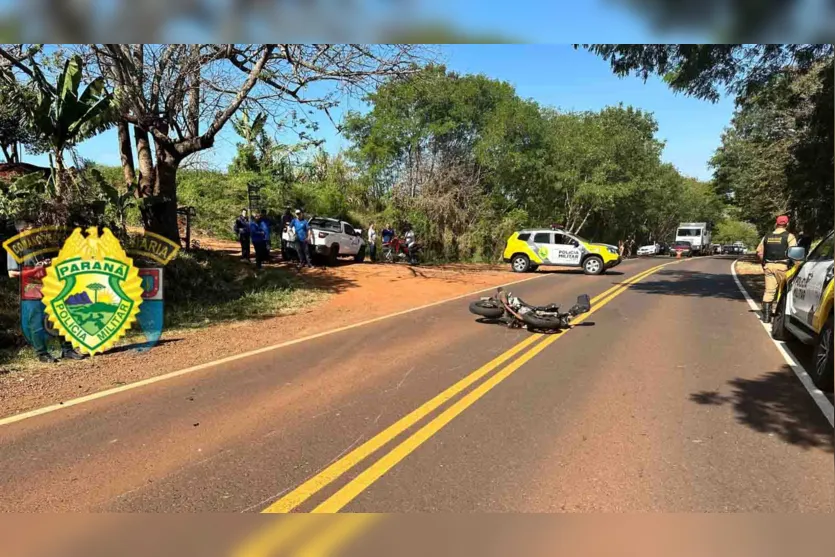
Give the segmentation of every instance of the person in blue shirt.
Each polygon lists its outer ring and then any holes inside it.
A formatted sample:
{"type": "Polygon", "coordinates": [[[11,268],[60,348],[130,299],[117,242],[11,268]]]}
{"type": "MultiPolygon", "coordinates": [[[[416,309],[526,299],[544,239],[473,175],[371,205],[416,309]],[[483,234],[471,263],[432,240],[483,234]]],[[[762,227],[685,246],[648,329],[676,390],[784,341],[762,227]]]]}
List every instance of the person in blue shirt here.
{"type": "Polygon", "coordinates": [[[381,232],[381,238],[383,244],[387,244],[391,242],[395,235],[394,231],[390,224],[387,224],[381,232]]]}
{"type": "Polygon", "coordinates": [[[310,256],[308,236],[309,236],[309,220],[304,219],[304,213],[300,210],[295,210],[296,217],[292,220],[291,225],[294,229],[296,238],[295,242],[301,268],[302,267],[313,267],[310,256]]]}
{"type": "Polygon", "coordinates": [[[255,213],[255,218],[250,224],[250,238],[255,249],[256,261],[256,268],[260,269],[263,262],[267,260],[269,255],[267,244],[269,237],[269,227],[260,210],[255,213]]]}

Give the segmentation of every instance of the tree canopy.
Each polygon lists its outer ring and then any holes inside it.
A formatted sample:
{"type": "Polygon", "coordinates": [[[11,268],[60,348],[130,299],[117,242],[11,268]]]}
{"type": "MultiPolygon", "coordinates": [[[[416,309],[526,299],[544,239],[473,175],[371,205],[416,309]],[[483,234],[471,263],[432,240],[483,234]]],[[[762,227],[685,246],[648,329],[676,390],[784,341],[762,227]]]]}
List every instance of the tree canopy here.
{"type": "Polygon", "coordinates": [[[833,79],[835,48],[832,44],[676,45],[604,45],[583,45],[607,60],[617,75],[635,74],[647,79],[650,74],[659,74],[674,90],[715,102],[723,91],[735,97],[736,112],[711,162],[714,169],[714,186],[736,209],[737,216],[753,223],[763,232],[773,224],[774,217],[781,213],[790,213],[797,228],[811,235],[821,235],[833,228],[833,163],[835,116],[833,79]]]}
{"type": "Polygon", "coordinates": [[[436,250],[455,250],[464,256],[495,257],[508,233],[522,225],[562,224],[569,230],[612,241],[627,237],[662,239],[669,235],[683,215],[718,221],[721,205],[709,186],[680,175],[672,166],[661,164],[662,142],[656,138],[657,124],[652,115],[631,107],[615,106],[596,112],[560,112],[520,98],[509,84],[478,75],[459,75],[440,66],[434,66],[384,85],[367,98],[372,108],[366,115],[350,114],[344,127],[354,146],[350,156],[368,176],[370,194],[400,219],[414,221],[436,250]],[[663,203],[665,212],[656,209],[663,203]]]}

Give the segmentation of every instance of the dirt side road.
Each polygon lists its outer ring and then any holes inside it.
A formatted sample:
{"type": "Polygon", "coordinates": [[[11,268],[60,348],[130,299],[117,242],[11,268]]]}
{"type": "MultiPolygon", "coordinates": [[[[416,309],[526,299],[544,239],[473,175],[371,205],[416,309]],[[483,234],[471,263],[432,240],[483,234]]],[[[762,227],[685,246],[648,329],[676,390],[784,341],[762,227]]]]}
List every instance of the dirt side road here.
{"type": "Polygon", "coordinates": [[[452,265],[432,267],[411,267],[403,265],[346,264],[334,268],[322,268],[304,272],[304,278],[320,290],[329,293],[320,303],[306,307],[295,314],[263,319],[222,324],[200,329],[165,331],[159,345],[144,354],[123,347],[84,361],[64,361],[49,366],[35,362],[23,369],[11,372],[0,370],[0,417],[59,402],[259,348],[280,343],[450,298],[481,289],[527,278],[510,272],[506,267],[480,265],[452,265]]]}

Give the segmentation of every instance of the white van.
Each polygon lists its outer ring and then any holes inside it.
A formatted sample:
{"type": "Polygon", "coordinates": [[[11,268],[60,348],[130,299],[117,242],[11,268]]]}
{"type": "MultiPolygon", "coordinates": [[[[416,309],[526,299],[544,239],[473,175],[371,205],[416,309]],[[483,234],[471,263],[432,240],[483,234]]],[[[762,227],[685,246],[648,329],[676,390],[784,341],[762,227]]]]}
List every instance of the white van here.
{"type": "Polygon", "coordinates": [[[675,242],[681,241],[690,242],[692,249],[692,253],[696,255],[707,255],[710,253],[711,235],[707,223],[680,223],[676,233],[675,242]]]}

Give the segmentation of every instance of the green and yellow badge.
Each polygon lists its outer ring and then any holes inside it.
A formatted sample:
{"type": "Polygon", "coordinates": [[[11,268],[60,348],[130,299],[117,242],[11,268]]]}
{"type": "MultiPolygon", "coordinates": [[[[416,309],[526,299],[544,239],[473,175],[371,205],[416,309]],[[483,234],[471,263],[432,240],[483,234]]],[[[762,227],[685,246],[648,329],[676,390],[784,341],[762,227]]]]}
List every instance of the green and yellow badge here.
{"type": "Polygon", "coordinates": [[[52,322],[64,338],[71,342],[76,349],[91,355],[106,350],[125,334],[135,321],[142,301],[142,281],[138,274],[138,270],[122,248],[117,238],[106,227],[100,237],[95,227],[90,227],[85,238],[80,228],[76,228],[64,244],[58,255],[47,268],[43,283],[43,302],[52,322]]]}

